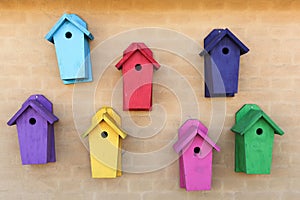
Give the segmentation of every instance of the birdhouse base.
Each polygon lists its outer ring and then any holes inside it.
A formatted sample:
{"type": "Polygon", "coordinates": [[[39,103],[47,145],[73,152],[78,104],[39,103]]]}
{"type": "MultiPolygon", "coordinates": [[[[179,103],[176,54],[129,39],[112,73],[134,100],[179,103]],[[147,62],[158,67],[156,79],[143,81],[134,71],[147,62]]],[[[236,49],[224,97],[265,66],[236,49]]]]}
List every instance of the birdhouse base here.
{"type": "MultiPolygon", "coordinates": [[[[121,176],[123,171],[115,169],[108,167],[104,164],[101,163],[98,159],[91,155],[90,158],[91,162],[91,166],[92,178],[116,178],[121,176]]],[[[120,165],[121,163],[119,162],[118,164],[120,165]]]]}
{"type": "Polygon", "coordinates": [[[66,80],[64,79],[62,80],[65,85],[72,84],[81,83],[88,82],[92,82],[93,80],[91,76],[90,78],[84,79],[70,79],[66,80]]]}
{"type": "Polygon", "coordinates": [[[222,93],[213,93],[212,88],[211,90],[207,89],[209,88],[206,84],[205,86],[205,96],[206,98],[221,97],[234,97],[236,92],[233,91],[229,92],[225,91],[222,93]],[[226,92],[228,93],[225,93],[226,92]]]}
{"type": "Polygon", "coordinates": [[[87,62],[86,69],[87,70],[86,73],[87,73],[85,78],[69,79],[62,79],[63,83],[67,85],[68,84],[74,84],[78,83],[91,82],[93,81],[92,72],[92,68],[90,58],[89,58],[85,61],[87,62]]]}
{"type": "Polygon", "coordinates": [[[235,172],[239,173],[243,173],[251,175],[251,174],[254,175],[263,174],[261,175],[265,174],[263,175],[269,175],[270,173],[270,169],[266,169],[265,171],[244,171],[239,169],[235,169],[235,172]]]}
{"type": "Polygon", "coordinates": [[[235,93],[228,93],[224,94],[205,94],[206,99],[207,98],[220,97],[234,97],[235,95],[235,93]]]}
{"type": "Polygon", "coordinates": [[[152,107],[142,108],[126,108],[124,107],[123,111],[152,111],[152,107]]]}

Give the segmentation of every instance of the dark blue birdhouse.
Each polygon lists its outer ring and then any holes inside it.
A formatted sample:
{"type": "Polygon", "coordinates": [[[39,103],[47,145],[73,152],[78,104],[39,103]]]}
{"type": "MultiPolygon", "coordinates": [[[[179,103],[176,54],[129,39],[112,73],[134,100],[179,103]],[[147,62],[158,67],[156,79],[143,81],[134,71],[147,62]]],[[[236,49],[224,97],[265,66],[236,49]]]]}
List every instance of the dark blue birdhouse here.
{"type": "Polygon", "coordinates": [[[91,64],[90,53],[89,40],[93,40],[93,36],[87,29],[87,23],[75,14],[64,14],[45,37],[47,40],[55,45],[57,59],[60,72],[60,76],[64,84],[69,84],[81,82],[88,82],[92,81],[92,69],[91,64]]]}
{"type": "Polygon", "coordinates": [[[205,87],[205,97],[216,97],[220,96],[233,97],[238,90],[239,65],[240,61],[240,56],[248,52],[249,50],[230,30],[226,28],[227,29],[214,29],[204,40],[204,50],[200,54],[200,56],[204,56],[205,87]]]}

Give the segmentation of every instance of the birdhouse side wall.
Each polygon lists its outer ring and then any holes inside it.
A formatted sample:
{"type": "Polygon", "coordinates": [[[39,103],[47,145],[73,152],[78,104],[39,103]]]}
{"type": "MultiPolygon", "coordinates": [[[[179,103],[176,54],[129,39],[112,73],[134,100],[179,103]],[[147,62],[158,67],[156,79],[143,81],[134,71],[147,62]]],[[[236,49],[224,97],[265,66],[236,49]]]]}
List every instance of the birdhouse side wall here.
{"type": "Polygon", "coordinates": [[[180,180],[179,179],[180,183],[180,187],[182,188],[185,188],[185,181],[184,166],[183,158],[182,154],[179,158],[179,166],[180,180]]]}
{"type": "Polygon", "coordinates": [[[212,67],[213,69],[212,63],[213,65],[212,60],[209,54],[205,54],[204,59],[205,66],[204,70],[205,78],[205,97],[210,97],[214,94],[213,87],[214,81],[213,83],[212,67]],[[212,95],[210,94],[211,92],[212,94],[212,95]]]}
{"type": "Polygon", "coordinates": [[[119,149],[119,135],[113,131],[113,129],[109,127],[106,122],[102,121],[89,135],[90,156],[91,158],[92,178],[111,178],[117,176],[118,165],[119,149]],[[104,131],[107,133],[107,137],[103,138],[102,134],[104,131]]]}
{"type": "Polygon", "coordinates": [[[212,71],[213,91],[214,94],[232,94],[237,93],[238,89],[239,66],[240,54],[240,50],[238,46],[230,39],[228,37],[224,37],[214,48],[210,53],[211,59],[212,59],[211,63],[212,65],[207,67],[212,67],[212,71]],[[225,87],[225,92],[224,90],[225,87]]]}
{"type": "Polygon", "coordinates": [[[147,110],[151,109],[152,103],[152,87],[153,69],[153,65],[137,50],[124,64],[122,69],[123,75],[123,106],[124,110],[134,110],[136,109],[147,110]]]}
{"type": "Polygon", "coordinates": [[[54,41],[56,52],[61,79],[66,79],[64,80],[73,79],[81,79],[86,78],[85,63],[85,43],[84,45],[86,39],[83,33],[73,25],[69,22],[65,22],[65,23],[54,35],[54,41]]]}
{"type": "Polygon", "coordinates": [[[246,173],[251,174],[269,174],[270,172],[272,160],[272,155],[274,136],[274,131],[272,127],[262,118],[256,122],[245,134],[245,141],[246,163],[246,173]]]}
{"type": "Polygon", "coordinates": [[[121,176],[122,174],[122,140],[120,136],[119,137],[119,146],[118,153],[117,168],[117,177],[121,176]]]}
{"type": "Polygon", "coordinates": [[[245,147],[244,136],[239,134],[235,134],[235,171],[238,172],[246,172],[246,162],[245,147]]]}
{"type": "Polygon", "coordinates": [[[84,38],[84,50],[85,52],[84,57],[85,73],[85,78],[88,78],[90,82],[91,81],[93,80],[92,73],[92,65],[91,61],[90,50],[89,40],[86,35],[84,38]]]}
{"type": "Polygon", "coordinates": [[[55,162],[56,160],[55,143],[54,129],[54,125],[48,123],[48,129],[47,138],[48,136],[47,143],[47,162],[55,162]]]}
{"type": "Polygon", "coordinates": [[[22,164],[26,165],[27,164],[43,164],[47,163],[48,149],[48,125],[47,121],[38,114],[34,109],[28,108],[17,120],[16,124],[17,124],[18,135],[22,164]]]}
{"type": "Polygon", "coordinates": [[[186,188],[188,191],[197,190],[210,190],[211,188],[212,170],[212,150],[208,153],[205,154],[207,155],[201,155],[202,151],[201,151],[203,140],[200,136],[196,136],[193,141],[190,145],[184,152],[182,156],[183,157],[185,184],[186,188]],[[200,148],[200,153],[195,153],[195,148],[200,148]]]}

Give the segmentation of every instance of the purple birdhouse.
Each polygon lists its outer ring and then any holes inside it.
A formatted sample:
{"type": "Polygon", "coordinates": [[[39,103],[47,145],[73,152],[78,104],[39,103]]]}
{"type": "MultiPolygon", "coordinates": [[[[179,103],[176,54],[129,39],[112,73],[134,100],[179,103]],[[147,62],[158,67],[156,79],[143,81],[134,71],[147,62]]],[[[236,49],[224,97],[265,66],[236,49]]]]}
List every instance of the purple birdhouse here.
{"type": "Polygon", "coordinates": [[[205,97],[216,97],[220,96],[233,97],[238,90],[239,64],[240,66],[240,56],[248,52],[249,50],[230,30],[226,28],[227,29],[214,29],[204,40],[204,50],[200,54],[200,56],[204,56],[205,87],[205,97]]]}
{"type": "Polygon", "coordinates": [[[213,140],[209,138],[207,134],[208,130],[201,122],[195,119],[189,119],[180,127],[178,135],[178,141],[174,144],[173,148],[180,156],[179,160],[180,174],[180,188],[186,188],[187,191],[204,190],[211,190],[212,174],[212,152],[213,148],[218,151],[220,151],[220,149],[213,140]]]}
{"type": "Polygon", "coordinates": [[[48,162],[55,162],[56,160],[55,152],[54,129],[54,122],[58,121],[58,119],[53,113],[53,105],[47,98],[42,95],[32,95],[24,102],[22,106],[14,116],[9,120],[7,124],[11,126],[16,124],[17,127],[20,151],[22,162],[23,165],[32,164],[44,164],[48,162]]]}

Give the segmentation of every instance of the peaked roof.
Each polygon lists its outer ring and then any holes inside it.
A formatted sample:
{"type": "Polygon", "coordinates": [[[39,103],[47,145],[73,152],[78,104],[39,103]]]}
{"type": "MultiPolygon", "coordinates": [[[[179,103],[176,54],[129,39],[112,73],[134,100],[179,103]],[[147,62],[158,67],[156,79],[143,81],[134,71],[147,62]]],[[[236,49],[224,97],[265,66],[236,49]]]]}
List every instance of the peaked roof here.
{"type": "Polygon", "coordinates": [[[36,95],[33,95],[27,99],[23,104],[22,106],[17,112],[7,123],[10,126],[14,125],[19,117],[29,108],[34,109],[37,113],[51,124],[52,124],[57,121],[58,121],[58,118],[46,107],[37,99],[33,99],[32,97],[36,95]]]}
{"type": "Polygon", "coordinates": [[[89,135],[89,134],[100,122],[105,121],[120,137],[124,139],[127,135],[124,131],[120,129],[116,121],[116,118],[119,118],[118,114],[111,108],[109,107],[103,107],[93,116],[92,120],[92,124],[85,133],[82,134],[82,137],[85,137],[89,135]]]}
{"type": "Polygon", "coordinates": [[[67,21],[71,23],[82,32],[91,40],[95,39],[94,38],[92,34],[87,30],[87,23],[80,18],[80,17],[75,14],[64,14],[59,20],[48,33],[45,37],[49,42],[54,43],[53,37],[57,30],[67,21]]]}
{"type": "Polygon", "coordinates": [[[225,36],[230,38],[240,49],[240,55],[242,55],[248,52],[249,50],[231,31],[227,28],[225,29],[214,29],[204,40],[204,50],[200,53],[200,57],[201,56],[205,55],[205,53],[210,52],[225,36]]]}
{"type": "Polygon", "coordinates": [[[274,130],[275,134],[283,135],[284,134],[283,130],[280,129],[271,118],[262,111],[257,105],[253,104],[245,104],[236,114],[236,122],[234,126],[230,129],[234,132],[243,135],[260,119],[263,118],[274,130]]]}
{"type": "MultiPolygon", "coordinates": [[[[44,95],[38,94],[33,94],[35,95],[31,95],[27,100],[35,100],[39,102],[41,104],[49,111],[53,113],[53,106],[52,102],[47,99],[44,95]]],[[[27,102],[26,100],[23,104],[27,102]]]]}
{"type": "Polygon", "coordinates": [[[150,61],[157,70],[160,66],[159,63],[155,60],[154,60],[152,51],[143,43],[131,43],[128,48],[123,52],[123,58],[116,64],[116,68],[120,70],[121,69],[123,64],[137,51],[138,51],[147,59],[150,61]]]}
{"type": "Polygon", "coordinates": [[[212,139],[207,135],[208,131],[208,129],[199,121],[195,119],[189,119],[191,120],[187,120],[180,128],[179,131],[180,133],[183,132],[183,134],[181,137],[179,136],[178,140],[173,146],[174,149],[176,153],[179,153],[189,145],[197,135],[198,135],[203,138],[206,142],[218,151],[220,151],[220,149],[212,139]]]}

